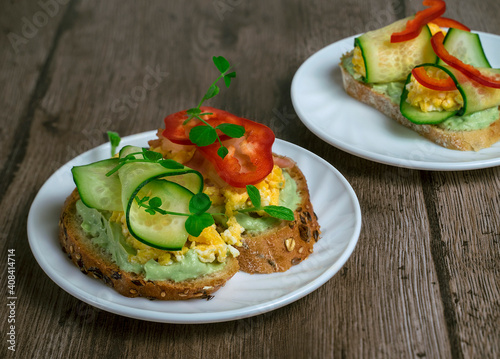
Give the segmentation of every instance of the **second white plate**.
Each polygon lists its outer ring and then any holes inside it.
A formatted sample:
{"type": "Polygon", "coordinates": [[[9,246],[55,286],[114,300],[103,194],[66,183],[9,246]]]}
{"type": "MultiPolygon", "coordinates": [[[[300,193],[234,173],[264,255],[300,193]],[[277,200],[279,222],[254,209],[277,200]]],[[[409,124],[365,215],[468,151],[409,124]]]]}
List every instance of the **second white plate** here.
{"type": "MultiPolygon", "coordinates": [[[[439,146],[420,136],[415,132],[400,125],[374,109],[350,97],[343,88],[339,63],[341,55],[353,49],[355,35],[329,45],[308,58],[297,71],[292,81],[291,96],[294,108],[303,123],[315,134],[328,143],[347,152],[373,161],[400,167],[416,169],[449,171],[454,170],[466,170],[491,167],[500,165],[500,142],[489,148],[476,152],[467,152],[451,150],[439,146]]],[[[493,67],[500,67],[500,36],[479,32],[486,54],[493,67]]]]}
{"type": "MultiPolygon", "coordinates": [[[[85,164],[107,158],[110,152],[110,144],[104,144],[73,159],[53,174],[41,188],[31,207],[28,219],[28,236],[31,249],[40,266],[55,283],[72,295],[89,304],[104,310],[129,317],[151,321],[171,323],[200,323],[219,322],[255,316],[281,307],[299,299],[312,292],[329,280],[343,265],[354,250],[361,229],[361,212],[355,193],[342,175],[326,161],[306,150],[285,141],[277,140],[273,148],[274,152],[288,156],[295,160],[307,179],[314,209],[318,216],[322,232],[321,239],[314,245],[314,251],[308,259],[283,273],[252,275],[240,272],[227,282],[226,286],[216,292],[213,300],[196,299],[184,301],[153,301],[143,298],[126,298],[97,280],[84,275],[63,253],[58,242],[58,219],[64,201],[74,188],[71,172],[72,166],[85,164]]],[[[156,130],[123,138],[121,145],[147,146],[147,141],[155,137],[156,130]]]]}

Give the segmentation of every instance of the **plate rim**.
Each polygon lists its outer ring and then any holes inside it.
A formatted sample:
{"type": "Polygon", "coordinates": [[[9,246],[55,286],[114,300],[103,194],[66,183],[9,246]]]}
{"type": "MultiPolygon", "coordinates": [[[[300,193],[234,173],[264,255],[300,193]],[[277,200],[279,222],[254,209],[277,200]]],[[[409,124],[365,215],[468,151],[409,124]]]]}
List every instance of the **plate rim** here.
{"type": "MultiPolygon", "coordinates": [[[[334,137],[327,135],[323,129],[318,128],[315,122],[308,119],[300,107],[300,101],[297,94],[298,83],[304,69],[307,69],[308,63],[313,61],[325,53],[337,48],[346,42],[352,41],[362,33],[343,38],[327,45],[309,56],[298,68],[293,77],[291,84],[290,93],[293,107],[302,123],[312,132],[322,140],[331,145],[350,154],[375,162],[402,168],[421,170],[442,171],[460,171],[481,169],[495,167],[500,165],[500,157],[472,161],[452,162],[433,162],[411,159],[399,158],[363,149],[334,137]]],[[[472,30],[481,36],[491,37],[500,43],[500,35],[472,30]]],[[[433,147],[439,150],[448,150],[436,144],[431,141],[427,140],[425,144],[433,147]]],[[[339,66],[337,62],[332,61],[332,69],[339,66]]],[[[379,114],[382,114],[372,107],[371,110],[375,111],[379,114]]]]}
{"type": "MultiPolygon", "coordinates": [[[[66,292],[76,298],[101,310],[131,318],[154,322],[181,324],[197,324],[222,322],[247,318],[265,313],[280,308],[300,299],[316,290],[334,276],[343,266],[352,254],[359,239],[362,223],[362,216],[359,201],[353,188],[344,176],[332,165],[322,158],[310,151],[287,141],[276,139],[276,143],[282,146],[290,146],[296,151],[302,151],[330,168],[342,185],[342,192],[346,192],[352,205],[354,213],[353,217],[354,221],[351,237],[346,241],[347,245],[337,260],[329,265],[318,277],[292,291],[273,299],[246,307],[245,310],[239,308],[215,312],[202,313],[198,312],[184,313],[160,312],[143,308],[136,308],[96,297],[57,274],[55,269],[51,267],[38,251],[34,239],[41,235],[35,233],[34,224],[38,203],[50,186],[55,177],[67,170],[69,166],[94,152],[105,150],[111,148],[108,142],[95,147],[71,159],[54,172],[41,186],[30,207],[27,223],[27,232],[30,249],[40,267],[54,283],[66,292]]],[[[121,138],[123,142],[139,141],[143,139],[153,138],[157,131],[146,131],[121,138]]],[[[130,300],[148,300],[144,298],[126,298],[130,300]]],[[[113,290],[102,283],[98,283],[109,290],[113,290]]],[[[60,255],[61,259],[66,258],[61,250],[60,255]]]]}

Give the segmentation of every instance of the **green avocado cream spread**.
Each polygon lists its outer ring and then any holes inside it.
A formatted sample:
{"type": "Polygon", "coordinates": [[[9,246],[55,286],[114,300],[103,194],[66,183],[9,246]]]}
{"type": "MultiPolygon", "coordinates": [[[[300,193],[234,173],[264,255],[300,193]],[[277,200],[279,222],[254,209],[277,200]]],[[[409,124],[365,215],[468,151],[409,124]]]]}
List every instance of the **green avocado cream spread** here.
{"type": "Polygon", "coordinates": [[[480,111],[464,116],[460,117],[458,116],[452,117],[439,124],[438,126],[444,129],[451,131],[467,131],[476,130],[488,127],[492,123],[496,121],[499,118],[500,114],[498,107],[493,107],[488,109],[480,111]]]}
{"type": "Polygon", "coordinates": [[[101,212],[95,209],[88,207],[79,200],[76,204],[77,213],[81,216],[82,220],[81,228],[92,238],[93,243],[104,249],[107,253],[111,255],[112,259],[122,270],[139,274],[143,273],[146,280],[166,280],[181,281],[194,278],[215,272],[224,268],[225,263],[204,263],[199,260],[197,255],[193,250],[189,250],[184,256],[184,260],[167,265],[161,265],[154,260],[150,260],[146,264],[132,263],[128,261],[128,255],[136,255],[136,250],[126,243],[125,238],[122,233],[122,228],[120,224],[109,221],[110,212],[101,212]]]}
{"type": "MultiPolygon", "coordinates": [[[[237,213],[235,216],[239,224],[249,232],[262,232],[270,228],[281,220],[271,217],[253,217],[246,213],[237,213]]],[[[296,183],[286,170],[282,172],[285,178],[285,185],[283,189],[281,189],[279,199],[279,205],[283,206],[295,211],[302,200],[297,192],[297,187],[296,183]]]]}
{"type": "MultiPolygon", "coordinates": [[[[441,128],[450,131],[469,131],[482,129],[487,127],[499,118],[500,114],[498,107],[494,107],[488,109],[476,112],[466,116],[454,116],[437,125],[441,128]]],[[[373,90],[389,97],[393,103],[399,104],[404,85],[404,82],[389,82],[391,83],[371,84],[366,84],[373,88],[373,90]]],[[[360,79],[359,75],[355,73],[352,63],[352,57],[345,57],[342,62],[343,65],[349,74],[355,78],[360,79]]]]}

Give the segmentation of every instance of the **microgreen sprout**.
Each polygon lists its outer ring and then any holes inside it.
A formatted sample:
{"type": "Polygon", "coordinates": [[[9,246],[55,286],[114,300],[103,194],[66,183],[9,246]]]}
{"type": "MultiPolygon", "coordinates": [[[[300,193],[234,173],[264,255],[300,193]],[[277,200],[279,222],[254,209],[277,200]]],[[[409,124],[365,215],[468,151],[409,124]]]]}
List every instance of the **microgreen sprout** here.
{"type": "MultiPolygon", "coordinates": [[[[139,207],[143,207],[148,214],[154,215],[157,213],[164,215],[179,215],[188,217],[185,223],[185,228],[188,233],[193,236],[198,237],[204,229],[214,224],[214,215],[225,215],[221,213],[208,213],[207,210],[211,208],[212,203],[208,195],[202,192],[196,194],[190,199],[189,206],[189,213],[183,213],[167,211],[161,208],[162,202],[159,197],[150,198],[146,196],[141,199],[136,196],[135,199],[139,207]]],[[[294,221],[294,215],[293,211],[286,207],[273,205],[261,206],[261,200],[260,193],[256,187],[252,185],[247,185],[246,189],[253,206],[243,209],[237,211],[240,212],[254,212],[262,210],[272,217],[279,219],[290,221],[294,221]]]]}
{"type": "Polygon", "coordinates": [[[150,197],[146,196],[141,199],[137,196],[136,195],[135,199],[139,207],[143,207],[147,213],[153,215],[157,213],[164,215],[169,214],[164,210],[159,207],[163,204],[162,203],[161,199],[158,197],[154,197],[150,199],[150,197]]]}
{"type": "Polygon", "coordinates": [[[158,197],[150,198],[147,196],[140,198],[136,195],[135,200],[139,207],[143,207],[148,214],[153,215],[157,213],[164,215],[175,215],[186,216],[188,217],[185,223],[185,228],[188,233],[194,237],[198,237],[204,229],[214,224],[213,214],[206,212],[210,207],[212,203],[208,195],[201,192],[196,194],[190,199],[189,206],[189,213],[183,213],[168,211],[161,208],[162,204],[162,200],[158,197]]]}
{"type": "Polygon", "coordinates": [[[232,138],[238,138],[244,136],[245,130],[243,126],[227,123],[220,124],[214,127],[201,117],[205,115],[210,115],[213,113],[202,113],[201,107],[205,101],[211,99],[219,93],[221,89],[216,85],[222,78],[227,88],[229,87],[232,79],[236,77],[236,71],[229,72],[232,67],[228,61],[223,56],[214,56],[213,61],[220,74],[217,78],[211,85],[196,107],[186,110],[188,117],[184,122],[184,125],[193,119],[196,119],[204,123],[204,125],[194,127],[190,130],[189,139],[196,145],[201,147],[210,145],[217,141],[219,142],[220,146],[218,154],[222,159],[228,154],[228,150],[223,144],[217,132],[218,129],[223,133],[232,138]]]}
{"type": "Polygon", "coordinates": [[[108,172],[106,176],[110,176],[116,172],[123,166],[128,163],[134,163],[138,162],[147,163],[157,163],[165,168],[170,169],[182,169],[185,167],[183,165],[171,159],[164,159],[160,153],[143,148],[141,152],[137,152],[131,153],[124,157],[119,159],[118,165],[108,172]],[[142,158],[137,158],[136,155],[142,156],[142,158]]]}
{"type": "Polygon", "coordinates": [[[272,217],[279,219],[290,221],[294,221],[294,215],[293,211],[286,207],[273,205],[263,206],[261,204],[261,199],[259,190],[255,186],[251,185],[247,185],[246,187],[250,200],[252,203],[253,207],[249,207],[238,211],[241,212],[253,212],[257,211],[262,210],[266,213],[272,217]]]}
{"type": "Polygon", "coordinates": [[[111,146],[111,157],[113,157],[114,156],[116,152],[116,148],[118,147],[121,140],[121,139],[118,133],[116,132],[111,131],[107,131],[108,138],[110,142],[111,146]]]}

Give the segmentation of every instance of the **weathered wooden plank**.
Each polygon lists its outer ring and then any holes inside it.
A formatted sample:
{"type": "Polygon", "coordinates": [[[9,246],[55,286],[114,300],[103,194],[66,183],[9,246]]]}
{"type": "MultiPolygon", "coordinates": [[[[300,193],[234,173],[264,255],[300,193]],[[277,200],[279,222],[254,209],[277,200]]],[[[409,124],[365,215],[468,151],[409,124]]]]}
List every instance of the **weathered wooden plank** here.
{"type": "MultiPolygon", "coordinates": [[[[0,219],[7,245],[15,242],[18,253],[19,324],[18,329],[19,357],[66,358],[69,353],[76,358],[98,357],[115,358],[156,356],[160,353],[187,358],[204,357],[474,357],[498,354],[498,270],[499,186],[497,169],[462,173],[431,173],[399,169],[369,162],[330,147],[304,128],[292,108],[288,90],[295,70],[311,54],[330,43],[359,32],[374,29],[413,12],[421,6],[415,2],[370,0],[366,1],[257,2],[225,1],[177,3],[153,2],[74,2],[70,12],[57,14],[64,23],[41,43],[36,42],[56,18],[25,46],[34,63],[42,65],[41,77],[29,66],[24,70],[14,63],[1,72],[2,82],[25,76],[22,87],[0,99],[0,104],[16,103],[13,113],[20,119],[28,117],[28,137],[19,169],[9,168],[12,180],[1,204],[10,208],[0,219]],[[36,191],[53,171],[76,155],[105,141],[105,130],[114,130],[125,135],[161,127],[164,115],[195,104],[216,75],[209,57],[222,54],[235,64],[238,76],[230,88],[209,103],[270,125],[279,137],[308,148],[336,166],[353,185],[362,206],[364,221],[358,247],[342,271],[314,293],[290,305],[267,314],[239,321],[206,325],[167,325],[133,320],[102,311],[71,297],[47,278],[30,254],[26,239],[26,215],[36,191]],[[49,58],[43,44],[51,44],[49,58]]],[[[499,4],[490,0],[483,3],[448,1],[449,13],[475,29],[500,33],[496,19],[499,4]]],[[[1,151],[11,150],[13,140],[4,128],[1,151]]]]}
{"type": "Polygon", "coordinates": [[[500,258],[499,238],[500,232],[500,187],[498,179],[499,172],[497,168],[484,170],[449,174],[434,174],[431,179],[432,187],[436,194],[438,219],[436,218],[440,227],[439,239],[441,243],[443,256],[442,268],[449,282],[449,297],[442,300],[449,301],[450,310],[454,316],[455,322],[450,324],[451,333],[456,339],[459,351],[463,358],[486,357],[494,357],[500,350],[500,336],[497,329],[500,324],[499,307],[500,283],[498,265],[500,258]]]}
{"type": "Polygon", "coordinates": [[[63,31],[60,25],[60,21],[67,8],[65,2],[61,0],[62,5],[55,1],[31,2],[3,3],[0,18],[0,22],[4,36],[0,36],[0,61],[3,65],[0,74],[1,91],[0,106],[3,110],[0,115],[0,154],[0,170],[3,175],[0,179],[0,202],[10,182],[19,162],[23,159],[28,139],[28,130],[31,124],[34,108],[46,89],[46,79],[43,74],[57,44],[58,33],[63,31]]]}
{"type": "MultiPolygon", "coordinates": [[[[499,325],[498,307],[499,289],[498,269],[494,263],[498,264],[499,257],[498,236],[500,225],[498,198],[500,188],[497,178],[499,169],[489,169],[476,171],[448,173],[434,173],[422,178],[429,182],[424,191],[432,196],[437,218],[431,218],[431,225],[437,228],[431,235],[434,246],[433,255],[437,268],[449,337],[452,344],[454,357],[472,358],[477,357],[496,357],[500,351],[500,338],[496,329],[499,325]]],[[[447,16],[458,19],[475,30],[500,34],[500,25],[494,19],[500,10],[500,4],[496,2],[469,2],[447,1],[447,16]]]]}

